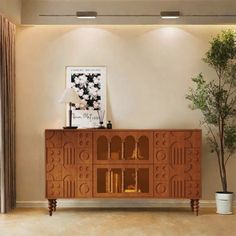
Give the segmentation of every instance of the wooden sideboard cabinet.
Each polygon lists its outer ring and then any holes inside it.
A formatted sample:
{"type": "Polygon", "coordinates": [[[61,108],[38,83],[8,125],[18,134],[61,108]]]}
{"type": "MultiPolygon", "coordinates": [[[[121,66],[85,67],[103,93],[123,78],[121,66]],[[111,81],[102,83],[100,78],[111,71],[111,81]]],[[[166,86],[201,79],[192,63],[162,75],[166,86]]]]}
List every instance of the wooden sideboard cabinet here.
{"type": "Polygon", "coordinates": [[[49,202],[49,214],[56,210],[57,199],[64,198],[68,199],[81,198],[143,198],[190,199],[190,204],[192,211],[198,214],[199,204],[199,200],[201,196],[201,130],[135,130],[83,129],[69,130],[66,129],[62,130],[45,130],[46,162],[46,197],[49,202]]]}

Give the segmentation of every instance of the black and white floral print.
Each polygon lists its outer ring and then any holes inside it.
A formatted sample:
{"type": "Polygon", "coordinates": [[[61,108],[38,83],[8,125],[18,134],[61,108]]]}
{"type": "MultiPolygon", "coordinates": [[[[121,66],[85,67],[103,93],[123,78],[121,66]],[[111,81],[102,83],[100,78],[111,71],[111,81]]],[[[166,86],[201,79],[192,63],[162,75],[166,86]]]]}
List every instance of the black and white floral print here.
{"type": "Polygon", "coordinates": [[[81,110],[79,109],[88,110],[100,110],[101,108],[101,73],[87,73],[89,74],[83,73],[75,73],[71,74],[71,85],[72,85],[82,101],[80,104],[73,105],[75,106],[75,110],[81,110]]]}

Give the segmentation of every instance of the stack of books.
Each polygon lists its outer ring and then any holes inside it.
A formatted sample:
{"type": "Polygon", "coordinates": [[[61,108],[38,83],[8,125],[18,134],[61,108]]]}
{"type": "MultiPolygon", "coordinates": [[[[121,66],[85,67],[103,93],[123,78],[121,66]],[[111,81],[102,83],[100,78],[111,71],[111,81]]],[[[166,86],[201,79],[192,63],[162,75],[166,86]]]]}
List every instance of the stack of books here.
{"type": "Polygon", "coordinates": [[[121,174],[116,172],[117,171],[107,171],[106,174],[106,192],[115,193],[121,193],[122,191],[122,178],[121,174]]]}

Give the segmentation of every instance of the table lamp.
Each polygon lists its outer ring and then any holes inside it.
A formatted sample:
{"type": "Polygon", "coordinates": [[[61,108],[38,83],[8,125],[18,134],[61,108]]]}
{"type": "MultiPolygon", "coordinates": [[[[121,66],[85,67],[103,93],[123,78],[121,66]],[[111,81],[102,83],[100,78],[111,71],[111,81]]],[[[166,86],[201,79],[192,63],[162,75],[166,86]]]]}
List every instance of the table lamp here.
{"type": "Polygon", "coordinates": [[[78,95],[73,88],[66,88],[63,93],[59,101],[61,103],[69,104],[69,126],[63,127],[65,129],[75,129],[78,127],[76,126],[72,126],[72,104],[80,104],[82,102],[78,95]]]}

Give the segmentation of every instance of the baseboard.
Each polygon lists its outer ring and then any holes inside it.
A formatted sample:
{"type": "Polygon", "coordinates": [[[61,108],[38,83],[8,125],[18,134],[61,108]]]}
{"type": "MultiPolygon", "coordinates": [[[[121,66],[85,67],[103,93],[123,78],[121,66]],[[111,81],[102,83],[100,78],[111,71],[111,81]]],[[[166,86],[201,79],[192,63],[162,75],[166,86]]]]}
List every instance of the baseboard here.
{"type": "MultiPolygon", "coordinates": [[[[155,200],[147,199],[137,199],[133,200],[121,199],[95,199],[89,200],[91,199],[68,200],[60,199],[58,201],[58,207],[65,208],[154,208],[183,207],[189,207],[189,200],[179,200],[159,199],[155,200]]],[[[46,201],[17,201],[15,205],[19,208],[44,208],[48,206],[48,202],[46,201]]],[[[200,200],[200,207],[205,208],[210,208],[215,207],[215,200],[200,200]]],[[[236,201],[234,201],[234,207],[236,207],[236,201]]]]}

